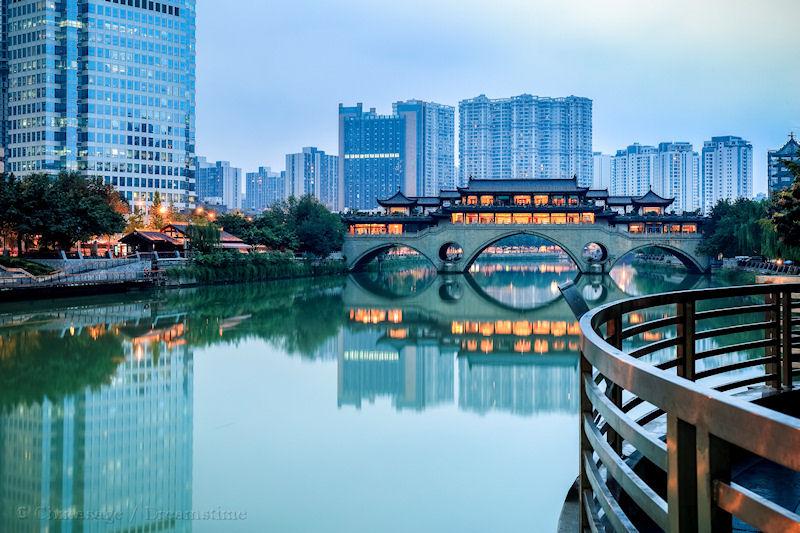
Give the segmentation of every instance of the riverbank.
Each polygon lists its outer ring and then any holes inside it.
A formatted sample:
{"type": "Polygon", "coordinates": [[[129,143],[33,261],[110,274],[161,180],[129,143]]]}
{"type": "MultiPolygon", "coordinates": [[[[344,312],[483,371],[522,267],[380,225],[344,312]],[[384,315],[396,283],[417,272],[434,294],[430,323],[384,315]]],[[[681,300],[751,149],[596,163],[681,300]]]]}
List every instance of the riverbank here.
{"type": "Polygon", "coordinates": [[[322,277],[343,274],[348,270],[342,260],[315,261],[295,258],[291,253],[272,253],[255,255],[214,254],[196,257],[186,264],[159,268],[159,262],[141,261],[148,266],[123,272],[112,272],[102,269],[73,276],[65,275],[50,277],[0,280],[0,302],[65,298],[92,295],[123,293],[161,288],[180,288],[265,281],[322,277]]]}

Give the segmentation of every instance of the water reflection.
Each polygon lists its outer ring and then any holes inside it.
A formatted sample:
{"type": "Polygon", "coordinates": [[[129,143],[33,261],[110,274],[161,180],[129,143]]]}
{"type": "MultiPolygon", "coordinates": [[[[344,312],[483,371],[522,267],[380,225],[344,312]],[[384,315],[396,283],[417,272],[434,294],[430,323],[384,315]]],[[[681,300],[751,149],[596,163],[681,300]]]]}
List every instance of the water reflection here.
{"type": "MultiPolygon", "coordinates": [[[[396,413],[449,410],[488,418],[496,412],[526,417],[526,422],[548,416],[577,416],[579,326],[557,291],[557,284],[574,277],[575,271],[557,259],[541,264],[482,262],[470,276],[436,276],[427,269],[383,270],[346,278],[193,289],[152,294],[66,301],[59,309],[47,303],[0,307],[0,531],[134,531],[191,531],[193,522],[175,514],[193,511],[193,424],[195,353],[214,354],[227,347],[271,347],[286,356],[336,367],[327,378],[337,395],[326,399],[338,412],[362,415],[375,404],[387,402],[396,413]]],[[[644,275],[630,267],[619,277],[582,277],[578,282],[584,297],[595,306],[640,291],[653,292],[705,282],[700,278],[644,275]]],[[[298,382],[294,393],[278,408],[287,410],[308,391],[298,382]]],[[[565,490],[575,473],[564,473],[565,490]]]]}

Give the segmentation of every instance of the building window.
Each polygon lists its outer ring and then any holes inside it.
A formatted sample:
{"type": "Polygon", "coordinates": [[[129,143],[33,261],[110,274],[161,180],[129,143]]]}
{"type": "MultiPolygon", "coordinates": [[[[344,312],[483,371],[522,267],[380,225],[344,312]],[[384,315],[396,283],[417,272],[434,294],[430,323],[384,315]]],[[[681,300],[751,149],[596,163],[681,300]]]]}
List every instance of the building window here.
{"type": "Polygon", "coordinates": [[[494,197],[490,195],[484,195],[480,197],[480,204],[484,206],[488,206],[493,205],[494,201],[494,197]]]}
{"type": "Polygon", "coordinates": [[[643,233],[644,231],[644,224],[640,223],[632,223],[628,225],[628,231],[631,233],[643,233]]]}
{"type": "Polygon", "coordinates": [[[533,223],[536,224],[550,224],[551,218],[550,214],[546,213],[537,213],[533,215],[533,223]]]}
{"type": "Polygon", "coordinates": [[[530,205],[531,203],[531,198],[530,196],[526,196],[518,195],[519,196],[514,196],[513,200],[515,205],[523,206],[530,205]]]}
{"type": "Polygon", "coordinates": [[[504,225],[511,224],[512,222],[512,217],[510,213],[497,213],[495,217],[495,223],[504,225]]]}
{"type": "Polygon", "coordinates": [[[388,227],[388,233],[392,235],[399,235],[403,233],[403,225],[401,224],[389,224],[388,227]]]}
{"type": "Polygon", "coordinates": [[[534,204],[538,206],[545,205],[549,204],[549,197],[546,195],[538,195],[534,196],[534,204]]]}
{"type": "Polygon", "coordinates": [[[524,213],[520,214],[513,214],[513,224],[530,224],[532,220],[532,215],[528,213],[524,213]]]}
{"type": "Polygon", "coordinates": [[[594,213],[582,213],[581,215],[582,223],[585,224],[594,224],[595,222],[595,217],[594,213]]]}
{"type": "Polygon", "coordinates": [[[493,224],[494,222],[494,214],[492,213],[480,213],[479,216],[479,220],[480,224],[493,224]]]}
{"type": "Polygon", "coordinates": [[[478,214],[476,213],[469,213],[467,214],[466,215],[466,224],[477,224],[478,222],[478,214]]]}
{"type": "Polygon", "coordinates": [[[683,224],[682,229],[683,233],[697,233],[697,225],[695,224],[683,224]]]}
{"type": "Polygon", "coordinates": [[[563,206],[567,203],[566,202],[563,196],[556,196],[552,198],[552,204],[556,206],[563,206]]]}
{"type": "Polygon", "coordinates": [[[551,215],[551,224],[566,224],[567,222],[567,215],[563,213],[555,213],[551,215]]]}
{"type": "Polygon", "coordinates": [[[463,224],[464,222],[464,214],[462,213],[452,213],[451,216],[451,223],[456,224],[463,224]]]}

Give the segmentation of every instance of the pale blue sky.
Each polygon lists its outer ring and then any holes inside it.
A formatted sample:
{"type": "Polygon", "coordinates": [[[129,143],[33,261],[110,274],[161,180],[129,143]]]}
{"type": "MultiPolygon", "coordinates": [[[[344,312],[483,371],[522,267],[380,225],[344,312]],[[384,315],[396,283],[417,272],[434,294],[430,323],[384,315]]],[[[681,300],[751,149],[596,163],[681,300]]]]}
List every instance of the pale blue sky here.
{"type": "Polygon", "coordinates": [[[388,113],[394,100],[417,98],[453,105],[482,93],[494,98],[526,93],[544,96],[580,95],[594,99],[594,148],[609,153],[636,141],[649,144],[670,140],[691,141],[697,151],[711,135],[740,135],[754,145],[756,193],[766,189],[766,150],[783,145],[790,129],[800,133],[800,3],[796,0],[674,0],[670,1],[616,0],[595,1],[481,0],[330,0],[198,0],[197,121],[197,151],[211,159],[226,159],[248,171],[262,164],[282,171],[285,154],[309,145],[337,153],[337,104],[360,102],[388,113]]]}

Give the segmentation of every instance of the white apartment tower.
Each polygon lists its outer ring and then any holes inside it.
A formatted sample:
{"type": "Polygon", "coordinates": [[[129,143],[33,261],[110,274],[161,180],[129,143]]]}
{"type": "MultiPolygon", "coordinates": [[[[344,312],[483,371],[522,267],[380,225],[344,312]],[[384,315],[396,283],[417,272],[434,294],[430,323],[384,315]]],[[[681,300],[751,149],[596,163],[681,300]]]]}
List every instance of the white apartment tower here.
{"type": "Polygon", "coordinates": [[[694,151],[691,143],[685,142],[663,142],[658,145],[658,159],[653,178],[652,189],[662,197],[675,199],[672,209],[677,213],[686,212],[692,212],[702,208],[699,172],[699,154],[694,151]]]}
{"type": "Polygon", "coordinates": [[[609,193],[613,196],[641,196],[647,193],[652,188],[654,172],[658,164],[658,149],[652,146],[645,146],[635,143],[622,150],[618,150],[611,160],[611,173],[609,193]]]}
{"type": "Polygon", "coordinates": [[[590,187],[593,179],[592,128],[592,100],[580,97],[550,98],[524,95],[494,100],[481,96],[459,102],[459,117],[460,179],[463,184],[470,178],[483,179],[552,179],[577,177],[579,185],[590,187]]]}
{"type": "Polygon", "coordinates": [[[726,199],[732,201],[739,198],[751,198],[753,191],[753,151],[751,143],[739,137],[733,136],[717,136],[704,143],[702,154],[703,192],[703,205],[705,213],[709,212],[719,200],[726,199]]]}

